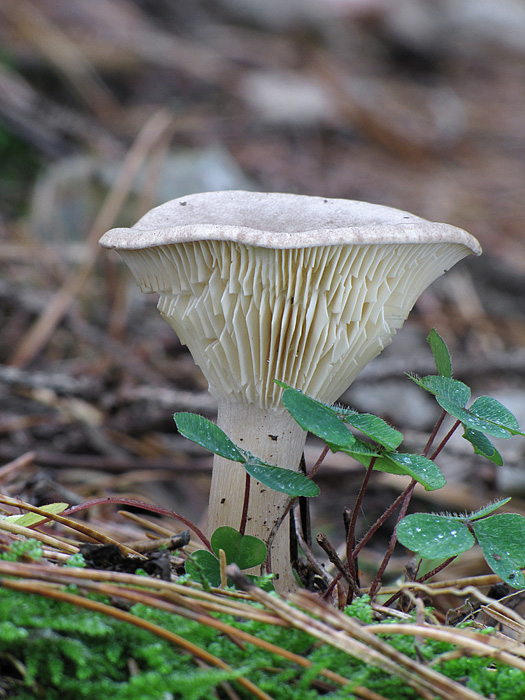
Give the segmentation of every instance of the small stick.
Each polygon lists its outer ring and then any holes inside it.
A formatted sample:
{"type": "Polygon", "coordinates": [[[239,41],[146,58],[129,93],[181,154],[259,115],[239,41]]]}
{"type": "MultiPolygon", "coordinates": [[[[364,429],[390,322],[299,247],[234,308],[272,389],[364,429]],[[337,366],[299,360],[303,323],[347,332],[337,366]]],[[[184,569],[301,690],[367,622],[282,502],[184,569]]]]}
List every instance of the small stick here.
{"type": "Polygon", "coordinates": [[[330,561],[337,569],[342,576],[349,585],[356,596],[361,596],[361,592],[354,578],[339,557],[337,553],[324,533],[319,533],[316,538],[318,543],[327,555],[330,561]]]}
{"type": "Polygon", "coordinates": [[[136,552],[145,554],[160,549],[162,546],[169,550],[174,550],[186,546],[190,540],[190,530],[186,530],[179,534],[175,534],[166,538],[155,538],[126,543],[126,546],[136,552]]]}
{"type": "Polygon", "coordinates": [[[227,564],[226,555],[223,549],[219,549],[220,573],[220,588],[226,588],[227,582],[227,575],[226,570],[227,564]]]}
{"type": "Polygon", "coordinates": [[[312,551],[309,545],[305,540],[300,516],[298,508],[294,508],[293,511],[296,535],[299,544],[311,568],[317,575],[321,577],[327,587],[331,582],[331,578],[318,561],[312,551]]]}

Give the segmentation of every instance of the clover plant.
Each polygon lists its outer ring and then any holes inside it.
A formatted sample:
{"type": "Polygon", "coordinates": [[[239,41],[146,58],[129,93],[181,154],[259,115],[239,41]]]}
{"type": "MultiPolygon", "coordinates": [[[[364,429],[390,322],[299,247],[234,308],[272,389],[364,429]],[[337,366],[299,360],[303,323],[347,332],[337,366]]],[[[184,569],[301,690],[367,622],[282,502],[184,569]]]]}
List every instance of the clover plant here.
{"type": "MultiPolygon", "coordinates": [[[[502,457],[490,439],[525,436],[513,414],[497,400],[483,395],[470,403],[471,391],[467,385],[453,378],[451,357],[446,344],[436,331],[432,330],[427,339],[434,357],[438,374],[423,377],[409,376],[417,385],[434,396],[443,411],[421,455],[400,450],[404,435],[379,417],[337,405],[327,405],[278,380],[277,384],[283,388],[282,404],[302,428],[321,439],[332,452],[343,452],[366,467],[366,475],[352,511],[354,515],[348,528],[347,561],[338,563],[339,573],[334,581],[342,577],[351,583],[356,577],[356,556],[388,517],[399,507],[398,521],[387,552],[370,590],[373,595],[377,590],[397,540],[422,559],[445,559],[432,574],[475,545],[479,545],[490,568],[511,587],[525,588],[525,577],[521,570],[525,565],[525,517],[509,513],[493,514],[496,509],[507,504],[510,499],[499,500],[472,514],[406,514],[414,487],[419,482],[427,491],[440,490],[447,482],[435,460],[456,430],[461,427],[464,439],[472,445],[474,452],[498,465],[502,465],[502,457]],[[371,473],[375,470],[410,477],[409,485],[372,527],[360,542],[354,547],[355,523],[371,473]],[[435,449],[433,445],[446,414],[456,419],[453,425],[435,449]]],[[[178,412],[174,417],[180,433],[216,454],[243,465],[249,475],[271,489],[287,494],[292,499],[318,496],[319,488],[312,480],[322,460],[307,475],[265,463],[233,443],[221,429],[201,416],[178,412]]],[[[212,552],[201,551],[194,554],[187,564],[187,572],[195,578],[205,578],[216,586],[220,580],[219,551],[224,550],[227,563],[236,562],[241,569],[256,566],[266,558],[266,543],[244,535],[245,523],[240,522],[238,532],[232,528],[218,528],[211,540],[212,552]]]]}

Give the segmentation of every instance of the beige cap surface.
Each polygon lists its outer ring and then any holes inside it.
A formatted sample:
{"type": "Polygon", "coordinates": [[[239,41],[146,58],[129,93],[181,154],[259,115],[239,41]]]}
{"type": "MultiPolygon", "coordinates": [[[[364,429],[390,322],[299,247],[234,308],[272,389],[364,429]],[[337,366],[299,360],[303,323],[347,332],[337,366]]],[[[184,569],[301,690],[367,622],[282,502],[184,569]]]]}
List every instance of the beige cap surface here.
{"type": "Polygon", "coordinates": [[[232,241],[267,248],[297,248],[314,246],[405,242],[410,243],[423,242],[432,237],[434,242],[441,241],[462,244],[475,254],[480,254],[481,250],[477,240],[461,229],[444,224],[436,224],[404,211],[389,207],[354,200],[334,199],[292,194],[237,191],[199,193],[172,200],[152,209],[131,228],[115,228],[105,234],[100,241],[102,247],[128,250],[202,240],[215,240],[232,241]]]}

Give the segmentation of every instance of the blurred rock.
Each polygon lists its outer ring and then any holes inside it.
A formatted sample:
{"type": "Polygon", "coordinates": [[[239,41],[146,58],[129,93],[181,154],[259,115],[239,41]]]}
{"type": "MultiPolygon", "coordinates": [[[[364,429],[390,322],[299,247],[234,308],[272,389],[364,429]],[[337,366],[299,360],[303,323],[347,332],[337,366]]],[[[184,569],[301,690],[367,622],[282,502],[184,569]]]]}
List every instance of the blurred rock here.
{"type": "Polygon", "coordinates": [[[413,430],[430,432],[439,415],[439,408],[431,396],[420,389],[407,378],[398,380],[390,380],[377,384],[367,385],[359,383],[351,387],[342,397],[342,401],[360,412],[369,412],[380,416],[402,431],[405,427],[413,430]]]}
{"type": "Polygon", "coordinates": [[[334,121],[337,115],[337,110],[326,86],[319,80],[312,79],[295,73],[273,71],[259,71],[246,74],[240,85],[240,95],[248,105],[256,117],[267,123],[290,125],[310,126],[334,121]]]}
{"type": "Polygon", "coordinates": [[[445,35],[455,41],[457,48],[467,50],[477,45],[478,49],[487,43],[499,45],[525,54],[525,5],[522,0],[474,0],[447,0],[446,5],[449,19],[445,28],[445,35]]]}
{"type": "MultiPolygon", "coordinates": [[[[86,156],[75,156],[63,159],[51,166],[37,182],[31,206],[33,229],[40,239],[51,243],[80,242],[84,240],[108,192],[115,183],[121,164],[86,156]]],[[[136,208],[141,202],[145,191],[151,198],[151,207],[177,197],[198,192],[234,189],[254,189],[253,185],[224,147],[215,146],[204,149],[190,149],[170,152],[157,170],[156,164],[151,168],[149,162],[141,171],[132,186],[125,209],[118,220],[121,225],[132,225],[140,215],[136,208]]]]}

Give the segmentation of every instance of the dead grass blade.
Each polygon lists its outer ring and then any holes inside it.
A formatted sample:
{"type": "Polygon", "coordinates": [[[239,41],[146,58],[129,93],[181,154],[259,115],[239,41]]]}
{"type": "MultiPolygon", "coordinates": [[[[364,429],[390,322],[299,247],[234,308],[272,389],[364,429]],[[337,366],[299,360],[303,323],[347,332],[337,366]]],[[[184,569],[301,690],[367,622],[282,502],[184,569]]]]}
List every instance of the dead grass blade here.
{"type": "Polygon", "coordinates": [[[487,640],[487,636],[475,631],[465,629],[449,628],[435,625],[401,624],[387,624],[368,625],[364,629],[373,634],[410,635],[437,640],[465,648],[469,654],[473,654],[481,656],[487,656],[513,666],[525,672],[525,661],[521,657],[525,656],[525,646],[517,642],[496,637],[487,640]]]}
{"type": "Polygon", "coordinates": [[[420,663],[399,652],[385,642],[377,639],[355,620],[336,610],[314,596],[305,592],[294,594],[289,597],[289,601],[312,614],[319,616],[319,620],[312,619],[300,611],[296,611],[282,602],[274,599],[258,589],[252,592],[255,598],[297,625],[306,623],[312,626],[311,634],[328,643],[400,677],[424,697],[438,695],[446,700],[481,700],[482,696],[420,663]]]}
{"type": "MultiPolygon", "coordinates": [[[[105,544],[112,544],[116,546],[125,553],[137,556],[141,556],[138,552],[89,526],[66,517],[57,514],[51,513],[46,510],[0,494],[0,503],[41,515],[45,518],[44,523],[48,520],[52,520],[61,524],[98,542],[105,544]]],[[[31,528],[26,528],[33,534],[38,531],[33,528],[43,523],[38,523],[31,528]]]]}
{"type": "Polygon", "coordinates": [[[75,554],[79,551],[79,547],[65,542],[58,538],[47,535],[27,527],[17,525],[14,523],[0,519],[0,530],[22,537],[35,539],[46,545],[71,554],[75,554]]]}

